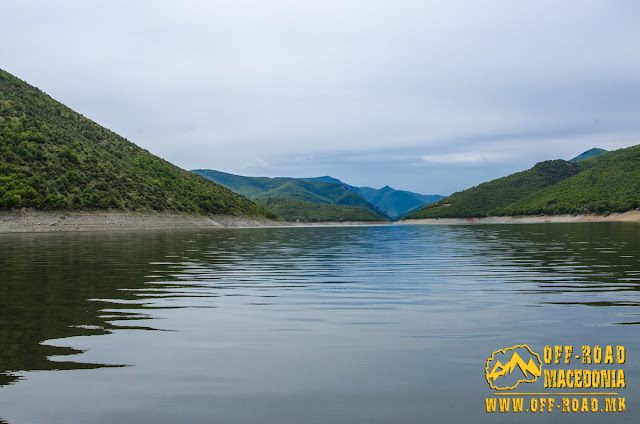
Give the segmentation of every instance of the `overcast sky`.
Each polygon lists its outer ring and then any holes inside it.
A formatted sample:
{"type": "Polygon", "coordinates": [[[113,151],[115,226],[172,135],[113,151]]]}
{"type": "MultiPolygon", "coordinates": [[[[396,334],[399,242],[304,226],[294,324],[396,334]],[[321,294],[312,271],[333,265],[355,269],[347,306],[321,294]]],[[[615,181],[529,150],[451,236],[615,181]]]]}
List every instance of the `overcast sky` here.
{"type": "Polygon", "coordinates": [[[632,0],[495,1],[331,0],[318,1],[282,0],[183,0],[179,1],[139,0],[4,0],[1,7],[0,67],[36,86],[68,106],[184,169],[207,168],[251,176],[333,176],[353,185],[379,188],[385,185],[426,194],[447,194],[527,168],[544,159],[570,158],[592,147],[611,149],[640,144],[640,3],[632,0]]]}

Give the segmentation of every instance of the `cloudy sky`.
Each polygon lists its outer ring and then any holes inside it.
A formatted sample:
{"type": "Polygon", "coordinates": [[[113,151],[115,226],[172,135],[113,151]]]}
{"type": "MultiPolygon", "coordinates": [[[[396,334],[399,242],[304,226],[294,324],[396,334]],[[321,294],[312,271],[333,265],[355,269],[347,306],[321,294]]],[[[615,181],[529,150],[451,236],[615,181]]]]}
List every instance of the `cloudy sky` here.
{"type": "Polygon", "coordinates": [[[7,0],[2,2],[0,67],[38,87],[66,105],[158,155],[186,169],[208,168],[252,176],[333,176],[353,185],[404,189],[429,194],[446,194],[529,167],[541,160],[572,157],[592,147],[615,149],[640,143],[640,2],[629,0],[500,1],[452,0],[332,0],[316,1],[284,0],[108,0],[7,0]]]}

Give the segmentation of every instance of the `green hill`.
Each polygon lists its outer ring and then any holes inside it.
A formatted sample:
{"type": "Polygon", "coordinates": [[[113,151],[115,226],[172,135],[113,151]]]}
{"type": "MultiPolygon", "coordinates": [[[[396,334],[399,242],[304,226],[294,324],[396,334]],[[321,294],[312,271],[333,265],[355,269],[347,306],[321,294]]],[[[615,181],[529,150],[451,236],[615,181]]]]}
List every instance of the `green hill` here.
{"type": "MultiPolygon", "coordinates": [[[[299,210],[303,207],[315,207],[313,204],[350,206],[368,211],[386,220],[390,219],[384,211],[369,202],[344,184],[331,182],[303,180],[292,178],[246,177],[213,170],[199,169],[191,171],[203,176],[255,201],[262,199],[292,199],[307,202],[306,204],[296,204],[295,208],[299,210]]],[[[287,215],[280,215],[286,219],[300,219],[287,215]]],[[[336,214],[342,213],[343,209],[336,209],[336,214]]],[[[268,208],[270,208],[277,203],[270,203],[268,208]]],[[[327,215],[326,221],[333,220],[327,215]]],[[[279,202],[280,208],[285,203],[279,202]]],[[[330,211],[325,206],[324,211],[330,211]]],[[[294,206],[290,202],[288,206],[294,206]]],[[[310,216],[315,213],[309,212],[310,216]]]]}
{"type": "Polygon", "coordinates": [[[530,195],[537,191],[553,185],[563,180],[579,173],[591,166],[594,159],[575,163],[570,161],[556,160],[541,162],[530,169],[478,185],[469,189],[455,193],[406,216],[405,219],[457,217],[485,217],[492,214],[492,211],[503,208],[530,195]]]}
{"type": "Polygon", "coordinates": [[[256,200],[256,203],[268,210],[273,212],[289,221],[316,222],[323,222],[360,221],[383,222],[387,220],[372,212],[359,207],[355,207],[340,205],[323,204],[308,202],[291,198],[265,198],[256,200]]]}
{"type": "Polygon", "coordinates": [[[274,215],[244,198],[221,186],[177,167],[141,148],[59,103],[41,91],[0,69],[0,209],[30,208],[35,209],[66,209],[83,210],[106,209],[141,211],[175,211],[205,214],[248,215],[274,218],[274,215]]]}
{"type": "Polygon", "coordinates": [[[554,185],[534,193],[501,209],[494,211],[493,215],[573,214],[623,212],[635,209],[640,206],[640,145],[602,154],[584,161],[590,165],[587,169],[554,185]]]}
{"type": "Polygon", "coordinates": [[[560,160],[547,161],[536,164],[533,168],[485,183],[478,186],[452,195],[407,216],[406,219],[457,217],[476,217],[510,215],[567,214],[624,212],[638,208],[640,204],[640,145],[599,154],[575,162],[560,160]]]}

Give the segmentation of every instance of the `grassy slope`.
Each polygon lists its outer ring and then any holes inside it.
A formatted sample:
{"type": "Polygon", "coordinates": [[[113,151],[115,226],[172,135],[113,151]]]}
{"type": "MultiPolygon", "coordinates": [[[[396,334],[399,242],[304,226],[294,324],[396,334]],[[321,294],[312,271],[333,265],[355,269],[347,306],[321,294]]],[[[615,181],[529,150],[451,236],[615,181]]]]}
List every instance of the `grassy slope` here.
{"type": "Polygon", "coordinates": [[[408,219],[433,218],[444,217],[482,217],[491,215],[493,211],[504,208],[511,204],[524,198],[539,190],[546,188],[577,174],[592,166],[597,158],[575,163],[562,160],[556,160],[541,162],[528,170],[519,172],[508,176],[484,183],[472,188],[453,194],[404,217],[408,219]]]}
{"type": "Polygon", "coordinates": [[[59,103],[44,93],[4,71],[0,70],[0,209],[22,208],[47,209],[95,209],[179,211],[194,213],[262,216],[275,217],[271,213],[223,187],[175,166],[153,155],[59,103]]]}
{"type": "MultiPolygon", "coordinates": [[[[308,202],[307,207],[315,207],[314,204],[337,205],[356,207],[369,211],[385,219],[389,219],[387,215],[380,209],[343,184],[329,182],[302,180],[290,178],[247,177],[235,175],[213,170],[200,169],[191,171],[210,179],[254,200],[265,199],[278,199],[282,198],[298,200],[308,202]]],[[[300,208],[303,204],[297,204],[296,209],[300,208]]],[[[339,213],[342,209],[337,209],[335,213],[339,213]]],[[[329,207],[322,210],[329,211],[329,207]]],[[[325,220],[333,220],[328,218],[325,220]]]]}
{"type": "Polygon", "coordinates": [[[363,208],[340,205],[321,204],[308,202],[290,198],[267,198],[255,200],[258,204],[282,217],[288,221],[319,222],[324,221],[340,222],[341,221],[386,221],[381,217],[363,208]]]}

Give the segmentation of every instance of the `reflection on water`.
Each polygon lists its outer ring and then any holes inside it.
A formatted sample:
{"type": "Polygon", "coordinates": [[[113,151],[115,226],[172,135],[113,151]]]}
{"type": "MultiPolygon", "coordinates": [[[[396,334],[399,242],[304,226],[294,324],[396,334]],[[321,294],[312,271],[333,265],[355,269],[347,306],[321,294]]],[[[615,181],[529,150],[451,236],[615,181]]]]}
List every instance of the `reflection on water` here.
{"type": "MultiPolygon", "coordinates": [[[[640,267],[640,225],[608,223],[476,226],[395,226],[255,229],[185,232],[0,235],[0,388],[0,416],[14,424],[24,422],[208,422],[427,422],[428,418],[451,422],[496,420],[482,413],[486,387],[482,372],[488,354],[498,348],[524,342],[538,346],[561,344],[626,344],[631,359],[638,346],[640,267]]],[[[639,365],[630,360],[627,369],[628,392],[627,409],[633,411],[639,365]]],[[[632,412],[611,417],[615,422],[634,422],[632,412]]]]}

